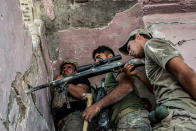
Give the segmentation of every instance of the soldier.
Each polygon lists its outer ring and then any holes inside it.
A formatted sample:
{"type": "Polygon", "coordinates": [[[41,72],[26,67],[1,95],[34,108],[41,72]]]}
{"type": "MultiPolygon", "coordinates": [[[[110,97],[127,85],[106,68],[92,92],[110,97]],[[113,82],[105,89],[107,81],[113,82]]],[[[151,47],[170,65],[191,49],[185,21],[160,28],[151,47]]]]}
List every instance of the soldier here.
{"type": "MultiPolygon", "coordinates": [[[[55,124],[60,131],[82,131],[83,124],[83,120],[81,114],[81,113],[85,108],[86,106],[85,101],[82,100],[82,94],[88,92],[90,85],[90,81],[89,83],[88,79],[78,79],[68,84],[68,96],[71,108],[69,109],[65,103],[66,103],[66,99],[62,97],[62,96],[59,92],[55,91],[52,90],[53,97],[52,104],[52,109],[55,121],[55,124]]],[[[77,63],[75,61],[71,60],[66,60],[61,64],[60,71],[61,69],[60,75],[55,79],[60,79],[62,78],[73,74],[76,73],[76,67],[77,63]]]]}
{"type": "MultiPolygon", "coordinates": [[[[129,77],[128,77],[123,73],[117,73],[113,72],[111,73],[107,73],[106,76],[105,80],[104,87],[107,92],[107,95],[99,101],[85,110],[83,114],[83,117],[87,120],[89,120],[99,112],[102,108],[110,106],[109,109],[110,119],[112,123],[113,128],[117,130],[118,131],[130,130],[145,131],[150,131],[151,129],[150,123],[147,117],[148,117],[148,111],[144,109],[141,103],[140,99],[137,94],[137,90],[135,89],[134,88],[133,79],[129,77]]],[[[109,47],[103,46],[99,46],[98,48],[93,51],[93,58],[97,63],[100,58],[104,60],[112,57],[115,55],[113,51],[109,47]]]]}
{"type": "MultiPolygon", "coordinates": [[[[159,120],[162,119],[162,121],[155,125],[154,130],[179,131],[187,131],[196,129],[196,102],[193,100],[196,100],[196,75],[193,69],[192,69],[184,62],[180,52],[173,47],[171,41],[161,39],[157,38],[152,38],[152,36],[149,32],[144,29],[138,29],[130,33],[128,40],[119,48],[119,51],[126,55],[129,55],[138,58],[145,58],[145,70],[148,78],[153,87],[153,90],[155,95],[156,101],[159,106],[155,111],[155,118],[159,120]]],[[[129,75],[133,75],[132,71],[133,65],[131,64],[125,64],[125,73],[129,75]]],[[[134,74],[137,78],[139,76],[139,72],[138,73],[135,69],[134,74]]]]}

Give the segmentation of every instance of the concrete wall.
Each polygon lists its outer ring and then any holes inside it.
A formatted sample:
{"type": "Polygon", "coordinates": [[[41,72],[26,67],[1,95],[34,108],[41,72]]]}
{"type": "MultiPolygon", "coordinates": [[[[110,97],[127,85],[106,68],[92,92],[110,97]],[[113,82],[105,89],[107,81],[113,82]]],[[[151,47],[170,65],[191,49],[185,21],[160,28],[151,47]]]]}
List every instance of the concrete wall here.
{"type": "Polygon", "coordinates": [[[77,2],[82,0],[75,1],[77,0],[54,0],[52,3],[45,0],[42,0],[44,4],[41,6],[42,14],[42,19],[44,20],[46,27],[46,32],[47,40],[49,47],[49,53],[50,57],[53,61],[58,59],[59,52],[58,45],[59,47],[59,42],[58,31],[61,30],[66,30],[72,28],[84,28],[82,27],[91,28],[98,28],[106,26],[111,22],[116,13],[121,12],[133,6],[137,1],[138,0],[123,0],[114,2],[113,0],[88,0],[88,2],[79,3],[77,2]],[[55,16],[51,18],[50,16],[54,13],[51,12],[54,12],[55,16]],[[46,11],[49,10],[53,10],[49,12],[46,11]]]}
{"type": "Polygon", "coordinates": [[[28,95],[24,92],[27,88],[28,83],[33,86],[47,82],[49,74],[48,75],[49,70],[47,70],[45,62],[45,58],[42,52],[43,45],[38,44],[36,47],[32,48],[33,46],[32,42],[31,35],[27,29],[24,25],[22,20],[21,13],[18,1],[10,0],[2,0],[0,6],[0,27],[1,31],[0,36],[0,57],[1,61],[0,68],[0,128],[1,131],[50,131],[54,130],[53,121],[51,117],[50,104],[50,98],[49,94],[48,89],[42,90],[31,95],[28,95]]]}

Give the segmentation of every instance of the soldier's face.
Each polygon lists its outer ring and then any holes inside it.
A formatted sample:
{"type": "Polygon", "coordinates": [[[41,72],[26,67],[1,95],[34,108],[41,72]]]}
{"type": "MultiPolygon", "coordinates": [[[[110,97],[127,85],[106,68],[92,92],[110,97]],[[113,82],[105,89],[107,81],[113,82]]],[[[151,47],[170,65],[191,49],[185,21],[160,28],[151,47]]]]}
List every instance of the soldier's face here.
{"type": "Polygon", "coordinates": [[[142,58],[144,55],[144,50],[142,46],[141,45],[141,41],[140,41],[136,39],[134,40],[130,40],[127,45],[127,49],[129,53],[129,55],[134,57],[137,58],[142,58]]]}
{"type": "Polygon", "coordinates": [[[96,53],[95,56],[94,60],[96,61],[94,62],[98,62],[100,58],[104,60],[108,58],[110,58],[114,56],[111,54],[107,55],[107,57],[105,53],[96,53]]]}
{"type": "Polygon", "coordinates": [[[74,72],[74,68],[72,64],[66,64],[63,66],[62,75],[66,76],[70,75],[74,72]]]}

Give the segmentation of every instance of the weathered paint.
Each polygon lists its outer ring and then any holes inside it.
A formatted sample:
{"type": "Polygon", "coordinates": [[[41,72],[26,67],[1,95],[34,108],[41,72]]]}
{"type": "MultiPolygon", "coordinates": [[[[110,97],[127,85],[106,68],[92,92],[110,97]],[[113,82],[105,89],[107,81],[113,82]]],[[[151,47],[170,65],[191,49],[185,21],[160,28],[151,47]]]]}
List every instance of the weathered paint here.
{"type": "MultiPolygon", "coordinates": [[[[0,105],[7,105],[9,100],[10,91],[10,87],[12,82],[15,78],[16,72],[19,72],[24,73],[27,69],[29,65],[32,52],[31,44],[31,38],[30,38],[28,33],[24,28],[19,8],[17,1],[9,1],[3,0],[1,5],[0,3],[0,11],[2,16],[2,20],[0,20],[1,33],[0,34],[0,56],[1,60],[0,69],[0,81],[1,85],[0,90],[0,96],[1,102],[0,100],[0,105]]],[[[4,119],[6,119],[7,107],[8,106],[1,106],[0,109],[0,117],[4,119]]]]}
{"type": "Polygon", "coordinates": [[[31,38],[31,35],[25,26],[22,20],[22,13],[19,6],[19,1],[7,1],[3,0],[0,6],[0,26],[1,30],[0,37],[0,56],[1,60],[0,69],[0,106],[0,131],[11,130],[21,131],[44,130],[54,130],[54,126],[53,121],[51,114],[50,108],[50,94],[48,89],[45,89],[40,92],[35,93],[31,96],[24,93],[24,91],[27,87],[27,83],[33,86],[47,82],[49,80],[48,77],[51,68],[51,64],[47,53],[42,53],[41,49],[47,49],[47,44],[43,43],[41,48],[39,43],[35,46],[32,45],[33,42],[31,38]]]}
{"type": "Polygon", "coordinates": [[[189,13],[169,14],[164,14],[148,15],[143,18],[145,24],[147,28],[148,28],[151,30],[154,37],[160,37],[165,39],[170,40],[173,42],[175,47],[180,51],[183,56],[186,63],[196,71],[196,58],[195,60],[196,54],[195,55],[196,45],[195,46],[196,39],[196,13],[192,12],[194,13],[189,13]]]}

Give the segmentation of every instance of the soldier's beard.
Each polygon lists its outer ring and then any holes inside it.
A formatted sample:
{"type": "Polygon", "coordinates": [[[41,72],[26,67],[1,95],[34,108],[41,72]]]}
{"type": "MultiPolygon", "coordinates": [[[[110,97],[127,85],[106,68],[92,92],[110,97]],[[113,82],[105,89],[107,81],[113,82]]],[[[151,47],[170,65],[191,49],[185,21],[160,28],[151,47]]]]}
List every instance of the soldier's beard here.
{"type": "Polygon", "coordinates": [[[68,74],[64,73],[63,74],[62,72],[63,77],[66,77],[71,75],[75,73],[68,74]]]}

